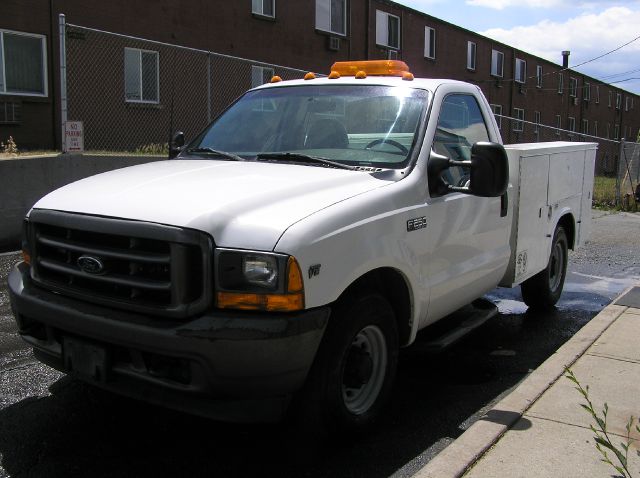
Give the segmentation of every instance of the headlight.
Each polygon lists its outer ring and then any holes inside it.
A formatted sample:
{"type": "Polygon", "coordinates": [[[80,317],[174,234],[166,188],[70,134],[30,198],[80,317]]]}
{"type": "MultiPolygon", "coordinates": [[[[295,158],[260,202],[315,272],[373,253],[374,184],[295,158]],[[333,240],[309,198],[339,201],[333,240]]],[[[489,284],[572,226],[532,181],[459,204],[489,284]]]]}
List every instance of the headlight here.
{"type": "Polygon", "coordinates": [[[242,258],[243,271],[242,272],[244,277],[248,284],[273,289],[277,288],[278,274],[278,265],[275,256],[259,255],[248,255],[242,258]]]}
{"type": "Polygon", "coordinates": [[[282,254],[224,249],[217,249],[215,254],[216,268],[215,280],[216,284],[216,307],[249,310],[290,311],[300,310],[304,308],[304,294],[301,271],[299,265],[294,257],[282,254]]]}

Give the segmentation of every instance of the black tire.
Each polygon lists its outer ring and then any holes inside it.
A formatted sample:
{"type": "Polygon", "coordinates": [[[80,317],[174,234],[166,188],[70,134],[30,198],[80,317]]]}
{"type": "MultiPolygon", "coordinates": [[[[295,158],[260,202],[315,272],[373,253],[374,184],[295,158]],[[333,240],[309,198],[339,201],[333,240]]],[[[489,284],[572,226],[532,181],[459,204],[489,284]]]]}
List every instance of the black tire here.
{"type": "Polygon", "coordinates": [[[379,294],[371,293],[348,298],[337,303],[333,311],[317,356],[304,388],[296,398],[295,411],[295,421],[309,433],[325,436],[339,432],[353,432],[362,429],[375,420],[389,397],[395,377],[398,357],[398,336],[394,312],[388,302],[379,294]]]}
{"type": "Polygon", "coordinates": [[[566,275],[566,271],[568,259],[568,241],[566,233],[562,226],[558,226],[554,234],[550,256],[546,268],[534,276],[528,279],[521,284],[521,291],[524,302],[531,308],[540,309],[548,309],[553,307],[558,301],[561,295],[566,275]]]}

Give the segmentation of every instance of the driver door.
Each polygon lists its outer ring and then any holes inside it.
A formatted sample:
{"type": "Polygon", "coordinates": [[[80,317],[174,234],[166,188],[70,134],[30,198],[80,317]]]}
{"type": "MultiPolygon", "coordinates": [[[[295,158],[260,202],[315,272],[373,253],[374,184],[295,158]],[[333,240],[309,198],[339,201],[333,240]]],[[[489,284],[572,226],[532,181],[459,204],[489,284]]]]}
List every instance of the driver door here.
{"type": "MultiPolygon", "coordinates": [[[[501,217],[501,198],[484,198],[456,192],[448,192],[429,199],[430,236],[429,240],[430,250],[427,268],[431,292],[428,322],[432,322],[465,305],[497,286],[506,268],[510,253],[507,217],[501,217]]],[[[487,125],[476,97],[472,94],[448,94],[443,100],[432,147],[433,151],[454,160],[470,160],[472,145],[479,141],[490,141],[487,125]]],[[[469,178],[469,170],[461,167],[452,167],[443,172],[441,178],[447,185],[466,186],[469,178]]]]}

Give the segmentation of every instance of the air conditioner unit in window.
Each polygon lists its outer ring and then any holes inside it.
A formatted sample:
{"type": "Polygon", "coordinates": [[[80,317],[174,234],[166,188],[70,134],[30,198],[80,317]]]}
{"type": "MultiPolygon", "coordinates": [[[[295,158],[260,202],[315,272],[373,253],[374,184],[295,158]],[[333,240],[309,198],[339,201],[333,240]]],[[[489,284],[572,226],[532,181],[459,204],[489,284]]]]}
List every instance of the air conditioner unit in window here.
{"type": "Polygon", "coordinates": [[[391,60],[397,60],[398,58],[398,51],[394,50],[389,50],[388,53],[388,59],[391,60]]]}
{"type": "Polygon", "coordinates": [[[341,43],[341,39],[337,37],[330,36],[328,39],[328,49],[334,51],[336,51],[340,50],[341,43]]]}
{"type": "Polygon", "coordinates": [[[578,105],[579,101],[577,97],[574,97],[573,100],[573,105],[575,105],[573,106],[578,105]]]}
{"type": "Polygon", "coordinates": [[[527,88],[522,84],[520,84],[519,87],[519,92],[524,95],[526,95],[527,91],[527,88]]]}

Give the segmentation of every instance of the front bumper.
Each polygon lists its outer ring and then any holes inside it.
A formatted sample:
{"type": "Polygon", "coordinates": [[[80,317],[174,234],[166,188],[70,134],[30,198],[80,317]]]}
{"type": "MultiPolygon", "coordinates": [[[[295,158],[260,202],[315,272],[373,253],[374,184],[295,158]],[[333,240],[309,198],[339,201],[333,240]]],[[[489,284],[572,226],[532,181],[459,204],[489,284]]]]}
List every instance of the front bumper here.
{"type": "Polygon", "coordinates": [[[9,288],[11,303],[21,337],[32,346],[38,359],[62,371],[70,371],[69,344],[86,344],[93,350],[98,350],[104,365],[97,373],[88,373],[84,366],[80,378],[112,391],[169,407],[227,421],[270,421],[280,419],[286,410],[290,395],[301,388],[314,359],[328,320],[330,309],[325,307],[294,314],[249,313],[221,311],[209,311],[198,317],[183,320],[160,318],[95,305],[50,292],[34,285],[30,278],[28,266],[21,262],[9,275],[9,288]]]}

